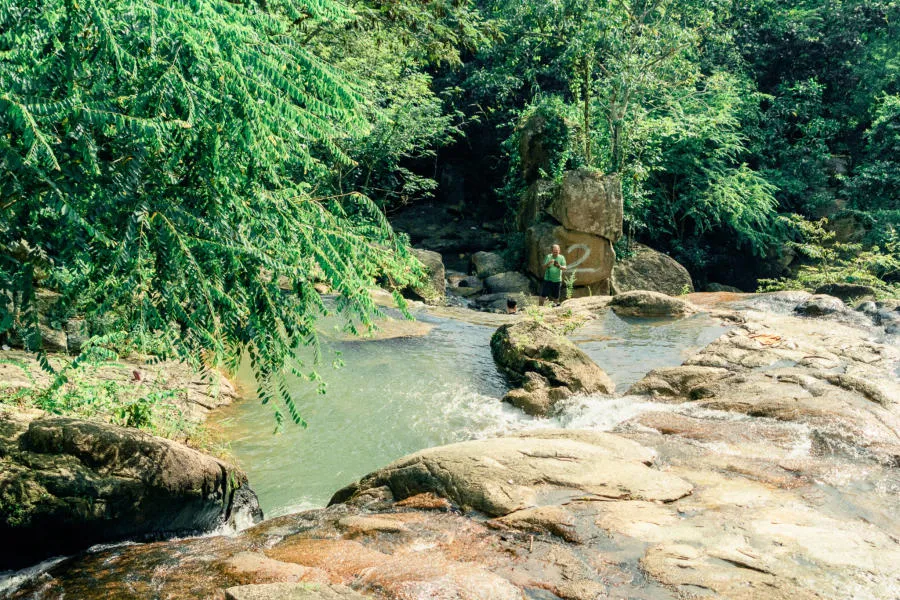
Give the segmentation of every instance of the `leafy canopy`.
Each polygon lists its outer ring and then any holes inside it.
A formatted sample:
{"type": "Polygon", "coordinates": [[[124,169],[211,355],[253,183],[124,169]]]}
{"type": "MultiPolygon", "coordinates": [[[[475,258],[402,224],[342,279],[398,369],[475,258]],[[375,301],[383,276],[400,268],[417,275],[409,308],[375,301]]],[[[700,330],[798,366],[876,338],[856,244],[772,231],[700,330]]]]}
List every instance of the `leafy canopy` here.
{"type": "Polygon", "coordinates": [[[280,398],[295,422],[301,422],[280,375],[300,344],[316,344],[315,315],[329,311],[312,285],[321,279],[340,294],[335,309],[362,326],[370,326],[375,309],[366,289],[378,275],[406,284],[421,273],[372,201],[352,192],[336,195],[315,186],[326,178],[329,164],[352,164],[341,143],[369,130],[362,108],[366,102],[366,84],[332,67],[304,42],[320,26],[350,21],[353,11],[335,0],[273,0],[263,3],[216,0],[9,0],[0,5],[0,216],[4,237],[29,252],[0,251],[0,293],[11,300],[0,306],[0,331],[16,329],[32,349],[41,345],[33,288],[35,276],[48,275],[47,284],[63,292],[67,307],[85,312],[97,329],[128,332],[135,341],[163,334],[166,351],[201,367],[236,367],[245,351],[255,367],[263,401],[280,398]]]}

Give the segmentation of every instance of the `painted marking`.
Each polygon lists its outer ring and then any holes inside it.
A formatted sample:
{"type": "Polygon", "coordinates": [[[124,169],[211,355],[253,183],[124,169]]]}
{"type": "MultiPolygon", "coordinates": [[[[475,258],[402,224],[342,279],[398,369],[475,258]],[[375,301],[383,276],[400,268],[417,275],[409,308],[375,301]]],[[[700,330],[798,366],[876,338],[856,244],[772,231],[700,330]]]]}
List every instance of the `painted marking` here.
{"type": "MultiPolygon", "coordinates": [[[[586,261],[591,256],[591,249],[585,244],[573,244],[566,249],[566,254],[569,255],[576,250],[582,250],[583,254],[575,261],[569,264],[569,267],[573,272],[577,270],[578,266],[586,261]]],[[[584,268],[580,271],[593,271],[597,269],[584,268]]]]}

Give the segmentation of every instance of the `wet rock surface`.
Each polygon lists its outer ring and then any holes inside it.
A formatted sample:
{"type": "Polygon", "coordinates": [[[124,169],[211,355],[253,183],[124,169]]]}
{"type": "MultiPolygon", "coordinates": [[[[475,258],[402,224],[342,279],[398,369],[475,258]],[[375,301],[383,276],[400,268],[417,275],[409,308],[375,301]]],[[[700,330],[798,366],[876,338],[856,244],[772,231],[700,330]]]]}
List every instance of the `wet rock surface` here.
{"type": "MultiPolygon", "coordinates": [[[[900,351],[877,328],[796,315],[792,309],[810,295],[783,293],[757,296],[692,295],[692,309],[743,307],[729,318],[734,328],[679,366],[654,370],[628,391],[645,408],[610,431],[548,429],[427,449],[393,462],[337,492],[330,507],[267,520],[235,536],[208,537],[108,548],[69,559],[8,594],[12,598],[227,598],[243,591],[321,595],[259,596],[268,598],[493,599],[595,600],[601,598],[656,600],[701,598],[879,600],[898,597],[900,555],[900,401],[897,372],[900,351]]],[[[554,310],[590,313],[604,308],[610,299],[582,299],[554,310]]],[[[521,382],[542,385],[538,370],[525,370],[521,382]]]]}
{"type": "Polygon", "coordinates": [[[612,393],[615,387],[608,375],[574,344],[551,327],[533,320],[526,320],[502,326],[493,334],[491,341],[492,355],[499,368],[508,375],[513,382],[523,386],[512,391],[503,399],[531,414],[545,415],[552,411],[553,405],[573,393],[612,393]]]}
{"type": "Polygon", "coordinates": [[[0,533],[4,542],[0,548],[0,568],[23,566],[53,555],[69,553],[99,543],[151,535],[159,536],[210,530],[228,521],[236,504],[260,516],[254,495],[246,489],[246,476],[231,465],[182,445],[135,430],[100,423],[43,415],[0,412],[0,533]]]}

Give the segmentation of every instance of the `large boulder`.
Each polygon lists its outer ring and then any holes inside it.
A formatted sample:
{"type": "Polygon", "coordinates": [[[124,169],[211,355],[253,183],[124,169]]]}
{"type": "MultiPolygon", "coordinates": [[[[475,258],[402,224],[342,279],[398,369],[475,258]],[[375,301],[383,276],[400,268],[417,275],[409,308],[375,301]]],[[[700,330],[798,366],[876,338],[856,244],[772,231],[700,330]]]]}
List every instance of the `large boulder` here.
{"type": "Polygon", "coordinates": [[[543,260],[550,251],[552,245],[558,244],[569,265],[568,276],[575,272],[575,286],[582,287],[605,283],[609,279],[615,260],[615,252],[609,239],[590,234],[571,231],[562,226],[545,223],[529,227],[526,236],[527,260],[527,270],[541,280],[544,273],[543,260]]]}
{"type": "Polygon", "coordinates": [[[609,500],[640,500],[654,502],[670,502],[691,494],[693,486],[683,479],[647,466],[653,459],[653,451],[636,443],[610,434],[574,430],[569,432],[536,432],[525,436],[472,441],[428,449],[401,459],[337,492],[331,500],[332,504],[344,502],[370,490],[386,486],[397,500],[428,492],[447,498],[464,509],[474,509],[491,516],[504,516],[526,507],[553,505],[561,497],[595,496],[609,500]]]}
{"type": "Polygon", "coordinates": [[[449,291],[454,294],[467,298],[481,294],[484,290],[484,286],[482,280],[475,276],[465,276],[463,277],[456,277],[449,279],[449,291]]]}
{"type": "Polygon", "coordinates": [[[632,255],[618,260],[613,268],[610,280],[610,290],[613,295],[634,290],[648,290],[663,293],[671,296],[694,292],[694,287],[690,274],[683,266],[672,258],[666,255],[641,244],[634,244],[634,251],[632,255]]]}
{"type": "Polygon", "coordinates": [[[622,235],[623,217],[623,198],[620,180],[617,175],[605,175],[593,169],[584,168],[566,172],[558,191],[547,210],[548,213],[568,229],[592,234],[606,238],[614,242],[622,235]]]}
{"type": "Polygon", "coordinates": [[[541,375],[533,371],[525,372],[525,379],[522,387],[510,390],[502,400],[522,410],[527,414],[535,416],[545,416],[551,414],[556,403],[573,395],[567,386],[558,386],[552,387],[549,381],[541,375]]]}
{"type": "Polygon", "coordinates": [[[31,414],[0,412],[0,539],[0,570],[24,566],[54,555],[67,554],[100,543],[152,536],[194,533],[212,529],[236,517],[234,507],[243,506],[257,522],[262,515],[244,474],[235,467],[178,443],[135,430],[96,422],[31,414]]]}
{"type": "Polygon", "coordinates": [[[795,312],[801,315],[811,317],[818,317],[836,314],[841,314],[848,311],[847,305],[840,299],[833,296],[822,294],[817,294],[798,304],[795,308],[795,312]]]}
{"type": "Polygon", "coordinates": [[[627,292],[614,296],[609,305],[616,314],[623,316],[658,318],[665,317],[683,317],[696,312],[696,308],[688,302],[679,298],[675,298],[658,292],[641,290],[627,292]]]}
{"type": "Polygon", "coordinates": [[[421,284],[413,287],[410,291],[416,297],[429,304],[441,304],[445,297],[445,270],[441,255],[437,252],[417,248],[413,248],[412,252],[417,259],[422,263],[425,269],[427,277],[421,284]]]}
{"type": "Polygon", "coordinates": [[[511,299],[516,301],[518,309],[521,311],[530,305],[536,305],[538,302],[538,297],[529,295],[527,292],[499,292],[501,293],[488,294],[476,297],[474,301],[476,305],[480,310],[494,312],[507,313],[507,301],[511,299]]]}
{"type": "Polygon", "coordinates": [[[483,279],[505,272],[509,270],[503,257],[498,254],[489,252],[480,251],[472,254],[471,261],[474,273],[478,278],[483,279]]]}
{"type": "Polygon", "coordinates": [[[820,286],[815,290],[815,294],[820,295],[826,295],[835,297],[846,302],[853,302],[864,297],[875,297],[877,293],[876,289],[870,286],[858,284],[846,283],[833,283],[820,286]]]}
{"type": "MultiPolygon", "coordinates": [[[[550,394],[555,388],[564,388],[571,393],[614,393],[615,386],[606,373],[572,342],[548,326],[533,320],[526,320],[500,327],[491,337],[491,349],[493,357],[499,368],[516,384],[525,384],[524,392],[541,396],[546,392],[550,400],[544,401],[535,398],[526,402],[534,406],[544,405],[543,409],[528,410],[534,414],[545,414],[553,408],[551,400],[558,400],[568,395],[558,390],[550,394]],[[529,373],[541,375],[540,379],[533,378],[529,373]]],[[[513,404],[525,404],[526,400],[522,400],[513,404]]]]}
{"type": "Polygon", "coordinates": [[[520,202],[516,217],[516,227],[519,232],[525,232],[530,227],[540,221],[545,208],[551,201],[557,189],[557,185],[554,181],[545,179],[539,179],[530,185],[523,195],[520,202]]]}
{"type": "Polygon", "coordinates": [[[484,280],[484,284],[491,294],[502,293],[529,293],[531,288],[531,282],[529,278],[521,273],[517,272],[505,272],[491,276],[484,280]]]}
{"type": "Polygon", "coordinates": [[[796,306],[793,311],[799,315],[816,318],[825,318],[836,321],[862,326],[870,326],[873,322],[862,313],[853,310],[840,299],[830,295],[816,294],[796,306]]]}

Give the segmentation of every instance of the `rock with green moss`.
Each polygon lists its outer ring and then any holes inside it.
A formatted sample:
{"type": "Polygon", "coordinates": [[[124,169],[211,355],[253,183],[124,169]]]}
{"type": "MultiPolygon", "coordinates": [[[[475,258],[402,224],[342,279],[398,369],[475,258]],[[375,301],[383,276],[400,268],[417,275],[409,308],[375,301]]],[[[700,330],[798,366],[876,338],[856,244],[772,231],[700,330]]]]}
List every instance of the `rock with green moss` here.
{"type": "Polygon", "coordinates": [[[613,393],[615,386],[606,373],[573,343],[549,326],[534,320],[527,320],[501,327],[492,335],[491,348],[493,357],[498,366],[520,389],[512,390],[505,399],[533,415],[548,415],[557,401],[573,393],[613,393]]]}
{"type": "Polygon", "coordinates": [[[441,255],[437,252],[415,248],[411,251],[424,267],[427,277],[422,283],[409,290],[412,296],[421,300],[428,304],[440,305],[445,301],[445,269],[441,255]]]}
{"type": "Polygon", "coordinates": [[[132,429],[76,419],[46,416],[36,411],[21,413],[5,411],[0,412],[0,537],[6,542],[0,546],[0,570],[24,566],[50,556],[66,554],[103,542],[208,531],[235,517],[235,506],[240,506],[258,520],[261,516],[255,496],[247,487],[247,477],[233,466],[178,443],[132,429]]]}

